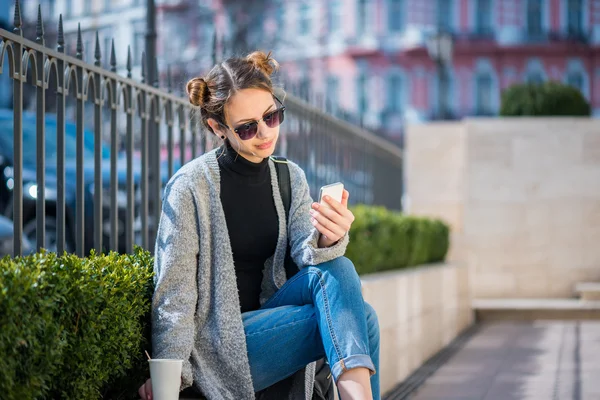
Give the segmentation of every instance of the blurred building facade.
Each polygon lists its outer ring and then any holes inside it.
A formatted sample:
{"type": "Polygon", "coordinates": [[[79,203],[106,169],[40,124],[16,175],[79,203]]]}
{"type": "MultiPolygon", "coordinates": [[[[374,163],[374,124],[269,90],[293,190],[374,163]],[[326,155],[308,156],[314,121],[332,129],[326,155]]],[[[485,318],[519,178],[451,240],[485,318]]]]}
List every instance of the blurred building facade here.
{"type": "MultiPolygon", "coordinates": [[[[437,118],[440,109],[438,69],[427,53],[427,40],[436,30],[450,31],[454,38],[453,58],[448,70],[447,102],[451,119],[472,115],[495,115],[499,112],[501,91],[515,82],[554,80],[563,81],[579,88],[590,102],[595,115],[600,115],[600,0],[246,0],[242,2],[230,0],[156,0],[157,8],[158,54],[161,82],[165,84],[167,65],[172,68],[174,89],[181,91],[190,77],[206,72],[216,58],[242,52],[244,40],[247,49],[273,50],[275,58],[282,64],[281,77],[287,90],[351,122],[361,124],[394,140],[400,141],[406,123],[437,118]],[[218,38],[217,52],[212,52],[214,33],[218,38]]],[[[140,79],[140,66],[146,31],[146,0],[42,0],[47,25],[62,12],[69,54],[75,54],[77,26],[82,23],[85,61],[93,62],[95,31],[99,31],[104,66],[108,64],[110,43],[114,37],[119,71],[123,74],[127,55],[127,45],[131,44],[134,78],[140,79]]],[[[30,20],[35,17],[38,0],[24,0],[24,13],[30,20]]]]}
{"type": "MultiPolygon", "coordinates": [[[[59,15],[62,14],[67,54],[76,55],[77,29],[81,26],[84,52],[83,59],[88,62],[94,63],[95,35],[98,30],[103,66],[109,68],[111,42],[114,38],[118,71],[121,75],[126,75],[126,65],[129,46],[131,51],[133,79],[140,80],[142,55],[145,49],[147,0],[21,0],[24,16],[30,24],[35,24],[38,3],[42,4],[45,25],[54,27],[57,23],[59,15]]],[[[167,79],[166,75],[167,67],[171,68],[173,79],[173,87],[181,90],[183,81],[190,75],[198,74],[212,64],[211,51],[214,28],[213,20],[215,15],[212,2],[195,0],[156,0],[157,54],[161,84],[166,84],[167,79]]],[[[0,0],[10,2],[12,12],[14,0],[0,0]]]]}
{"type": "Polygon", "coordinates": [[[319,1],[280,1],[277,26],[286,27],[275,32],[282,37],[275,54],[283,63],[288,79],[317,96],[313,101],[322,101],[334,111],[348,112],[367,126],[392,138],[402,136],[404,122],[433,119],[439,112],[437,68],[427,53],[427,37],[437,30],[450,31],[454,38],[453,60],[449,68],[449,86],[447,102],[451,117],[456,118],[472,115],[495,115],[499,112],[501,91],[516,82],[555,80],[577,86],[591,103],[594,114],[600,117],[600,0],[323,0],[319,1]]]}

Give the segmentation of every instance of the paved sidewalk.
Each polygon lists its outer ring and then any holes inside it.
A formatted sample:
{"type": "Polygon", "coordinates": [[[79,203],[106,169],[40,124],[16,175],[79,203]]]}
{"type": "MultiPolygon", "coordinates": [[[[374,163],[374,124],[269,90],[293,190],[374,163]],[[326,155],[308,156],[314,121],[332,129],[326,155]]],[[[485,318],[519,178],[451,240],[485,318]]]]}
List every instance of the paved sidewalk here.
{"type": "Polygon", "coordinates": [[[486,324],[445,364],[428,379],[410,399],[416,400],[531,400],[600,400],[600,321],[536,321],[532,322],[502,322],[486,324]]]}

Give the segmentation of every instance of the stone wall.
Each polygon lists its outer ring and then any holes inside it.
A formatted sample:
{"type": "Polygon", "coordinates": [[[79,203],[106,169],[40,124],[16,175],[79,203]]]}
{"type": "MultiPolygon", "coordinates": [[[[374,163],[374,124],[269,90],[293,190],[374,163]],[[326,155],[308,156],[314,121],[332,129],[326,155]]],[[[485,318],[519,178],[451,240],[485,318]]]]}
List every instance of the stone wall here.
{"type": "Polygon", "coordinates": [[[453,232],[449,260],[464,261],[469,267],[474,298],[535,298],[570,297],[575,283],[588,280],[600,280],[600,121],[586,118],[506,118],[502,119],[474,119],[451,123],[435,123],[409,127],[407,132],[406,161],[406,188],[410,206],[409,213],[441,217],[451,225],[453,232]]]}
{"type": "Polygon", "coordinates": [[[378,315],[381,333],[380,368],[382,393],[385,393],[401,382],[428,359],[452,341],[461,332],[473,323],[473,314],[470,303],[468,273],[466,266],[447,264],[436,264],[412,269],[379,273],[362,276],[363,294],[366,301],[374,307],[378,315]]]}

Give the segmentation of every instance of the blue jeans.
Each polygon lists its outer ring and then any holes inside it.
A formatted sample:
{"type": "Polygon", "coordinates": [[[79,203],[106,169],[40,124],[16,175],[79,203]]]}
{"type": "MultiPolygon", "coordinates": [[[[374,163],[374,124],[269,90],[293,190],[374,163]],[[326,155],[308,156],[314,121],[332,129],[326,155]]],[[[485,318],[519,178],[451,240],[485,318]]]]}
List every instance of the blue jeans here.
{"type": "Polygon", "coordinates": [[[304,268],[291,278],[258,310],[242,314],[252,377],[255,391],[259,391],[291,375],[310,363],[326,356],[336,383],[342,373],[355,367],[366,367],[372,372],[370,380],[374,400],[380,399],[379,375],[379,328],[377,316],[372,307],[363,301],[360,279],[351,261],[344,256],[325,263],[304,268]]]}

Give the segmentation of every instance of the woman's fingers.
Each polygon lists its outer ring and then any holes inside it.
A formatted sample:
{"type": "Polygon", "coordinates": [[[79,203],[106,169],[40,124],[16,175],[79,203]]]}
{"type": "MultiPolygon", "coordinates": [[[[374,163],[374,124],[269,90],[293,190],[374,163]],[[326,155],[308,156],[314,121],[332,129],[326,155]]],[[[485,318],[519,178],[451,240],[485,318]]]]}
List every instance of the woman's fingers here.
{"type": "Polygon", "coordinates": [[[341,204],[345,207],[347,208],[348,203],[349,193],[348,191],[344,189],[343,193],[342,198],[341,204]]]}
{"type": "Polygon", "coordinates": [[[152,400],[152,392],[151,379],[149,379],[139,388],[138,393],[140,395],[141,400],[152,400]]]}
{"type": "Polygon", "coordinates": [[[339,225],[321,213],[317,212],[311,212],[312,216],[313,214],[312,222],[319,232],[323,234],[328,238],[335,241],[339,240],[347,231],[344,227],[339,225]]]}
{"type": "Polygon", "coordinates": [[[147,399],[145,388],[145,384],[144,384],[139,388],[138,393],[140,397],[140,399],[144,400],[148,400],[147,399]]]}
{"type": "MultiPolygon", "coordinates": [[[[354,216],[352,212],[347,208],[347,203],[348,197],[343,198],[347,192],[346,190],[342,200],[345,204],[339,202],[333,199],[329,196],[325,196],[324,200],[331,209],[352,222],[354,221],[354,216]]],[[[319,210],[323,208],[327,208],[327,206],[324,206],[318,203],[313,203],[312,209],[319,210]]]]}
{"type": "Polygon", "coordinates": [[[314,218],[312,220],[313,225],[314,225],[318,232],[333,242],[334,242],[338,241],[341,237],[342,236],[336,234],[332,231],[323,225],[314,218]]]}
{"type": "Polygon", "coordinates": [[[311,214],[313,217],[318,219],[318,221],[324,224],[328,221],[340,227],[344,232],[349,230],[350,226],[350,221],[345,217],[340,215],[335,211],[331,210],[326,207],[320,207],[319,211],[311,210],[311,214]],[[322,220],[323,216],[326,220],[322,220]],[[322,218],[320,219],[316,217],[322,218]]]}

